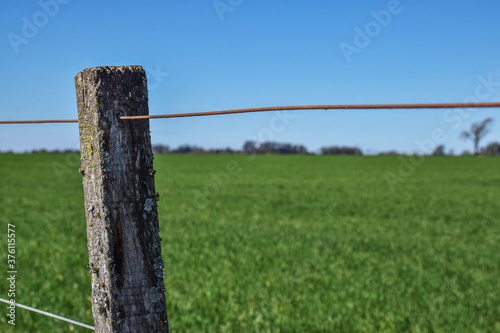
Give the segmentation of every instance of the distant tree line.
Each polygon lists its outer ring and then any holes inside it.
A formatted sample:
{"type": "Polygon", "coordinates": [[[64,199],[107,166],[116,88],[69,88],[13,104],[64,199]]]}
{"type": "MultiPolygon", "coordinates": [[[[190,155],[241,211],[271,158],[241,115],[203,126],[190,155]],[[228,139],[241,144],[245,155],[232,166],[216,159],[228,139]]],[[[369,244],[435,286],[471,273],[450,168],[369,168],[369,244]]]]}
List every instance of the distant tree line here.
{"type": "MultiPolygon", "coordinates": [[[[44,148],[40,148],[42,149],[35,149],[29,152],[29,153],[34,154],[43,154],[47,153],[54,154],[69,154],[80,153],[80,150],[76,149],[60,149],[48,150],[44,148]]],[[[7,153],[11,153],[13,152],[9,152],[7,153]]]]}
{"type": "Polygon", "coordinates": [[[500,156],[500,143],[496,142],[489,143],[486,147],[481,149],[481,155],[490,156],[500,156]]]}
{"type": "MultiPolygon", "coordinates": [[[[210,149],[206,150],[198,146],[182,145],[174,149],[164,145],[153,145],[153,153],[160,154],[166,154],[170,153],[175,154],[233,154],[262,155],[266,154],[283,155],[312,155],[313,153],[309,152],[305,146],[297,144],[268,141],[260,143],[260,144],[254,141],[246,141],[240,150],[228,148],[222,149],[210,149]]],[[[342,147],[333,146],[321,148],[321,155],[363,155],[360,148],[354,147],[342,147]]]]}
{"type": "MultiPolygon", "coordinates": [[[[309,155],[314,153],[308,151],[304,145],[287,143],[283,143],[268,141],[259,144],[259,143],[250,140],[245,142],[240,150],[237,150],[229,148],[221,149],[211,149],[205,150],[204,148],[193,145],[182,145],[174,149],[170,149],[170,146],[158,144],[153,146],[153,152],[160,154],[165,153],[188,154],[192,153],[197,154],[270,154],[295,155],[309,155]]],[[[357,147],[332,146],[321,148],[321,155],[363,155],[361,149],[357,147]]]]}
{"type": "MultiPolygon", "coordinates": [[[[479,156],[500,156],[500,142],[491,142],[491,143],[475,152],[471,152],[465,149],[459,156],[470,156],[474,155],[479,156]]],[[[447,154],[444,145],[439,145],[427,156],[457,156],[451,149],[447,154]]],[[[407,155],[405,154],[399,153],[396,151],[389,151],[378,154],[381,155],[407,155]]]]}
{"type": "Polygon", "coordinates": [[[239,152],[230,148],[220,149],[207,149],[207,150],[203,148],[198,146],[185,144],[186,145],[181,145],[175,149],[171,149],[168,145],[157,144],[152,146],[153,153],[158,154],[174,153],[175,154],[234,154],[239,152]]]}
{"type": "Polygon", "coordinates": [[[242,152],[246,154],[309,154],[305,146],[287,143],[282,143],[267,141],[269,142],[264,142],[259,145],[254,141],[246,141],[243,145],[242,152]]]}
{"type": "Polygon", "coordinates": [[[324,155],[363,155],[362,151],[359,148],[355,147],[341,147],[334,146],[330,147],[325,147],[321,148],[321,154],[324,155]]]}
{"type": "MultiPolygon", "coordinates": [[[[168,145],[157,144],[152,146],[153,153],[158,154],[166,154],[170,153],[175,154],[259,154],[257,155],[268,154],[297,155],[312,155],[317,153],[308,151],[304,145],[274,142],[269,141],[259,144],[254,141],[246,141],[240,149],[223,148],[219,149],[212,148],[208,150],[195,145],[183,144],[172,150],[168,145]]],[[[327,146],[321,148],[319,154],[322,155],[363,155],[362,151],[359,147],[339,146],[327,146]]],[[[472,152],[465,150],[459,155],[464,156],[478,155],[481,156],[500,156],[500,142],[492,142],[481,148],[476,152],[472,152]]],[[[46,153],[57,154],[78,154],[81,152],[76,149],[49,150],[45,149],[36,149],[29,152],[33,154],[42,154],[46,153]]],[[[456,155],[452,150],[447,153],[444,145],[438,145],[429,156],[454,156],[456,155]]],[[[379,153],[378,155],[408,155],[394,150],[379,153]]],[[[11,151],[5,151],[0,153],[14,153],[11,151]]]]}

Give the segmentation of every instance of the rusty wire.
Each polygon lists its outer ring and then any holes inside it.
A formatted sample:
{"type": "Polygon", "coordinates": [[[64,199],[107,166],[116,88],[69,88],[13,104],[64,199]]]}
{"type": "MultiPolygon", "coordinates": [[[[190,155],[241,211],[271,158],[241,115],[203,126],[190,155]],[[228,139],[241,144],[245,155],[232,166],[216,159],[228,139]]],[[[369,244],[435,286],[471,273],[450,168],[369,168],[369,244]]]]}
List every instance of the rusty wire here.
{"type": "Polygon", "coordinates": [[[491,103],[446,103],[424,104],[381,104],[359,105],[320,105],[298,106],[290,106],[270,107],[243,109],[221,111],[215,111],[192,113],[171,114],[161,115],[135,116],[123,116],[119,118],[122,120],[146,119],[165,118],[171,118],[188,117],[201,116],[220,115],[257,112],[272,111],[295,110],[314,110],[343,109],[412,109],[435,108],[457,108],[486,107],[500,107],[500,102],[493,102],[491,103]]]}
{"type": "Polygon", "coordinates": [[[0,124],[32,124],[51,123],[76,123],[79,121],[77,120],[26,120],[22,121],[0,121],[0,124]]]}
{"type": "MultiPolygon", "coordinates": [[[[350,105],[318,105],[296,106],[286,106],[272,107],[254,108],[203,112],[156,115],[130,116],[121,116],[120,120],[154,119],[165,118],[196,117],[201,116],[224,115],[231,114],[246,113],[272,111],[297,110],[329,110],[334,109],[338,110],[361,109],[430,109],[453,108],[487,108],[500,107],[500,102],[487,102],[485,103],[437,103],[415,104],[372,104],[350,105]]],[[[26,121],[0,121],[0,124],[11,124],[56,123],[77,123],[79,120],[28,120],[26,121]]]]}

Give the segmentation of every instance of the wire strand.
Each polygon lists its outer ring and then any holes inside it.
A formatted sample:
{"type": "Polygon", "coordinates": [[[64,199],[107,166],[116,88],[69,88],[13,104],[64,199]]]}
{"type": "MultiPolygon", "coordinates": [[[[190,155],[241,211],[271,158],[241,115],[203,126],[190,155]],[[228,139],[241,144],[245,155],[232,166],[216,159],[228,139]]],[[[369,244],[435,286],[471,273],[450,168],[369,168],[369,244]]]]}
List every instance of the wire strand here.
{"type": "Polygon", "coordinates": [[[171,114],[161,115],[135,116],[121,116],[119,120],[151,119],[162,118],[171,118],[190,117],[201,116],[222,115],[243,113],[290,110],[318,110],[322,109],[326,110],[331,109],[408,109],[439,108],[467,108],[478,107],[482,108],[489,107],[500,107],[500,102],[494,102],[490,103],[444,103],[422,104],[380,104],[358,105],[319,105],[297,106],[290,106],[268,107],[258,108],[240,109],[220,111],[215,111],[192,113],[171,114]]]}
{"type": "MultiPolygon", "coordinates": [[[[31,311],[50,317],[63,321],[79,326],[92,330],[96,330],[95,329],[94,327],[69,319],[53,314],[40,310],[27,306],[18,303],[14,303],[16,307],[18,307],[31,311]]],[[[0,301],[8,304],[12,304],[11,302],[0,297],[0,301]]]]}
{"type": "Polygon", "coordinates": [[[0,124],[33,124],[52,123],[78,123],[78,120],[23,120],[21,121],[0,121],[0,124]]]}
{"type": "MultiPolygon", "coordinates": [[[[500,107],[500,102],[487,102],[485,103],[437,103],[415,104],[371,104],[349,105],[317,105],[295,106],[288,106],[268,107],[214,111],[191,113],[165,114],[161,115],[126,116],[121,116],[119,120],[155,119],[164,118],[173,118],[190,117],[205,116],[222,115],[259,112],[293,110],[329,110],[369,109],[430,109],[453,108],[489,108],[500,107]]],[[[78,123],[78,120],[36,120],[14,121],[0,121],[0,124],[30,124],[53,123],[78,123]]]]}

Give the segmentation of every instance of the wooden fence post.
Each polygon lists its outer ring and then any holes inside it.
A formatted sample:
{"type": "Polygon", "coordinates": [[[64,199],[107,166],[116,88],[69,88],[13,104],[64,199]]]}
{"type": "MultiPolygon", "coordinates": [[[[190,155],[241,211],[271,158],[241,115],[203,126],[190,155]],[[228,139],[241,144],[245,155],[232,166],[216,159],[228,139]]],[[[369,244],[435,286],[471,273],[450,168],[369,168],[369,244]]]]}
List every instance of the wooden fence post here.
{"type": "Polygon", "coordinates": [[[85,69],[75,76],[79,124],[81,158],[84,190],[90,274],[92,287],[92,307],[96,332],[168,332],[167,313],[165,299],[165,291],[157,209],[158,196],[155,190],[154,180],[153,159],[148,119],[142,120],[120,120],[119,116],[149,115],[146,73],[141,66],[124,66],[120,67],[101,67],[85,69]]]}

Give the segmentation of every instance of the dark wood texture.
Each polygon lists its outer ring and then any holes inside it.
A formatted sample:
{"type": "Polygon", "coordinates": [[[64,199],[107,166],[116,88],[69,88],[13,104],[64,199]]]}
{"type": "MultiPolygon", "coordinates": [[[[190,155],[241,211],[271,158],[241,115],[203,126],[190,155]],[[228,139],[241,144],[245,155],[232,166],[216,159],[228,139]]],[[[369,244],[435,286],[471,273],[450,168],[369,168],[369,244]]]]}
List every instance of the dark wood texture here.
{"type": "Polygon", "coordinates": [[[120,121],[119,116],[149,115],[146,73],[141,66],[87,68],[75,76],[80,138],[80,144],[87,229],[89,260],[92,288],[92,306],[96,332],[168,332],[167,314],[165,300],[165,291],[157,209],[157,196],[154,183],[153,158],[148,120],[120,121]]]}

